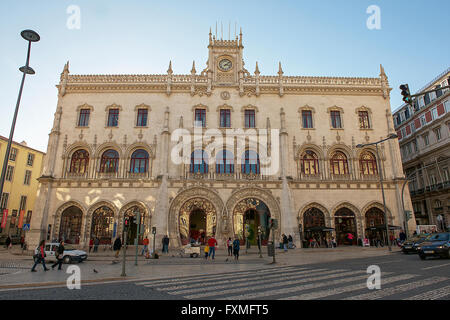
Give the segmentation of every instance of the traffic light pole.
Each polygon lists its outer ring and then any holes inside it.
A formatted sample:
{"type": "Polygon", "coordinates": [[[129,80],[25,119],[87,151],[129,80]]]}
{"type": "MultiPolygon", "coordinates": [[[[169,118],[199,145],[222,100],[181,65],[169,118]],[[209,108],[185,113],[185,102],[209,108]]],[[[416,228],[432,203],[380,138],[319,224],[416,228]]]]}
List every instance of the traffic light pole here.
{"type": "Polygon", "coordinates": [[[125,271],[126,259],[126,253],[127,231],[125,227],[125,222],[124,225],[124,233],[123,250],[123,255],[122,268],[122,272],[121,276],[125,277],[126,275],[125,271]]]}

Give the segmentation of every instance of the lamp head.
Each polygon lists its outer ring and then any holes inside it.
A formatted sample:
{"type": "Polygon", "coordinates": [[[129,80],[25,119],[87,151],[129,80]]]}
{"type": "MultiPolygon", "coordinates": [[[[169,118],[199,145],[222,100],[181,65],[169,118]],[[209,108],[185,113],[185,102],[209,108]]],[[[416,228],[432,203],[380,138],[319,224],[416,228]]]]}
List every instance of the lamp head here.
{"type": "Polygon", "coordinates": [[[397,139],[398,137],[398,135],[394,133],[391,134],[387,137],[390,139],[397,139]]]}
{"type": "Polygon", "coordinates": [[[32,30],[26,29],[28,30],[24,30],[21,32],[21,36],[26,40],[32,42],[36,42],[40,40],[40,37],[38,33],[32,30]]]}
{"type": "Polygon", "coordinates": [[[361,148],[365,146],[363,144],[359,144],[355,146],[357,147],[355,148],[361,148]]]}

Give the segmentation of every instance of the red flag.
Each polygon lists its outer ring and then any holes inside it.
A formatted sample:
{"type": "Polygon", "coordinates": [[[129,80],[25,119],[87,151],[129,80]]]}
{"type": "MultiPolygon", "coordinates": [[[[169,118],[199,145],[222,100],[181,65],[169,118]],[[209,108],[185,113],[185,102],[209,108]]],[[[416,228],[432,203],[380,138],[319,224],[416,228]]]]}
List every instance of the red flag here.
{"type": "Polygon", "coordinates": [[[3,214],[2,220],[1,223],[1,228],[5,228],[7,220],[8,214],[8,209],[4,209],[3,214]]]}
{"type": "Polygon", "coordinates": [[[22,211],[21,209],[19,217],[18,228],[21,229],[23,225],[24,213],[25,213],[23,209],[22,211]]]}

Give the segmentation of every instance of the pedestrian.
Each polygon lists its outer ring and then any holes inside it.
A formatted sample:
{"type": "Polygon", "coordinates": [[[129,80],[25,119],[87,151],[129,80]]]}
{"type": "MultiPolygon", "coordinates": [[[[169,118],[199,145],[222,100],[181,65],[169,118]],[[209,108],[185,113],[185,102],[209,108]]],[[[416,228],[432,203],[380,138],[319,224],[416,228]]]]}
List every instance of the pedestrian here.
{"type": "Polygon", "coordinates": [[[208,256],[209,258],[212,254],[212,259],[216,258],[215,257],[215,248],[217,245],[218,244],[216,238],[215,240],[214,235],[208,240],[209,252],[208,256]]]}
{"type": "Polygon", "coordinates": [[[117,237],[113,245],[113,249],[115,252],[115,257],[118,258],[122,245],[122,243],[120,237],[117,237]]]}
{"type": "Polygon", "coordinates": [[[228,256],[232,256],[233,248],[233,240],[232,242],[231,238],[230,236],[228,240],[227,240],[228,256]]]}
{"type": "Polygon", "coordinates": [[[288,239],[286,235],[284,233],[282,236],[282,240],[284,251],[285,252],[289,251],[288,250],[288,239]]]}
{"type": "Polygon", "coordinates": [[[146,254],[148,250],[149,240],[148,238],[147,235],[143,241],[143,246],[144,246],[142,250],[141,255],[144,255],[145,252],[146,254]]]}
{"type": "Polygon", "coordinates": [[[288,237],[288,248],[291,249],[293,248],[293,238],[290,234],[288,237]]]}
{"type": "Polygon", "coordinates": [[[406,234],[403,229],[402,231],[401,229],[400,235],[399,233],[399,238],[401,242],[404,242],[406,239],[406,234]]]}
{"type": "Polygon", "coordinates": [[[98,237],[96,237],[94,241],[94,248],[93,252],[98,252],[98,248],[100,243],[100,241],[98,237]]]}
{"type": "Polygon", "coordinates": [[[11,249],[9,248],[12,247],[12,242],[10,236],[9,234],[6,240],[5,245],[7,249],[11,249]]]}
{"type": "Polygon", "coordinates": [[[91,238],[89,242],[89,253],[90,253],[93,247],[94,242],[95,241],[91,238]]]}
{"type": "Polygon", "coordinates": [[[31,272],[36,272],[36,270],[35,269],[38,264],[42,263],[43,265],[44,271],[48,271],[49,269],[46,267],[45,262],[45,255],[46,257],[45,250],[45,240],[42,240],[40,243],[39,247],[35,250],[37,250],[37,252],[35,255],[35,262],[31,270],[31,272]]]}
{"type": "Polygon", "coordinates": [[[240,246],[240,242],[237,236],[233,242],[233,253],[236,261],[237,259],[238,261],[239,255],[240,246]]]}
{"type": "Polygon", "coordinates": [[[337,247],[337,243],[335,238],[333,235],[331,240],[333,248],[336,248],[337,247]]]}
{"type": "Polygon", "coordinates": [[[170,241],[169,237],[167,236],[169,235],[165,235],[162,240],[163,248],[162,252],[168,253],[168,249],[170,241]]]}
{"type": "Polygon", "coordinates": [[[347,236],[348,240],[350,245],[353,245],[353,241],[354,237],[352,233],[348,233],[347,236]]]}
{"type": "Polygon", "coordinates": [[[24,236],[21,236],[20,245],[21,243],[21,248],[23,251],[25,239],[24,236]]]}
{"type": "Polygon", "coordinates": [[[257,236],[257,243],[259,252],[261,252],[261,241],[262,241],[260,233],[258,233],[257,236]]]}
{"type": "Polygon", "coordinates": [[[208,257],[209,251],[209,247],[207,244],[204,249],[205,257],[206,260],[208,257]]]}
{"type": "Polygon", "coordinates": [[[61,241],[57,249],[56,253],[56,257],[57,261],[50,267],[53,269],[54,269],[54,267],[58,265],[58,270],[61,270],[62,265],[64,256],[64,241],[61,241]]]}

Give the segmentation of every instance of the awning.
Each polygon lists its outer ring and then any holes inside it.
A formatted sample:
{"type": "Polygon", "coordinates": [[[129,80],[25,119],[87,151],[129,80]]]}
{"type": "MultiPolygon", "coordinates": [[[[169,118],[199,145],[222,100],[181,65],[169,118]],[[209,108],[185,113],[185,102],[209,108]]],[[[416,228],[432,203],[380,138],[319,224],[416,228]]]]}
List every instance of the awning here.
{"type": "Polygon", "coordinates": [[[304,232],[330,232],[336,230],[333,228],[331,228],[323,226],[315,226],[317,227],[313,227],[305,228],[304,232]]]}
{"type": "MultiPolygon", "coordinates": [[[[385,230],[386,228],[386,226],[384,225],[377,225],[375,226],[366,228],[366,230],[385,230]]],[[[401,230],[402,228],[398,226],[390,225],[388,226],[389,230],[401,230]]]]}

